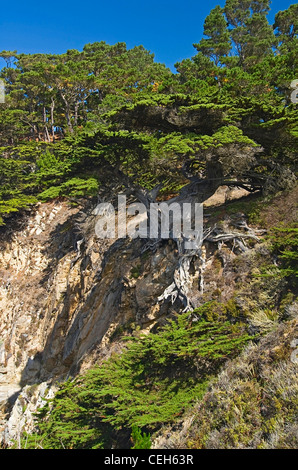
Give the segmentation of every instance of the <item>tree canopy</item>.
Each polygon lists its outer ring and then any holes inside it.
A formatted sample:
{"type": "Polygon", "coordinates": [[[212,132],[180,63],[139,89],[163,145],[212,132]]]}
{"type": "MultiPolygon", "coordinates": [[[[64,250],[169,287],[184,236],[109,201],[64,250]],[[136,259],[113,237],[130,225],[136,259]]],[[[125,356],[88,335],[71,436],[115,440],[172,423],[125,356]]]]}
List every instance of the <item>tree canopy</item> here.
{"type": "Polygon", "coordinates": [[[204,24],[204,37],[194,45],[197,54],[176,64],[177,73],[173,73],[164,65],[154,61],[154,55],[140,45],[128,50],[125,43],[110,45],[103,41],[85,45],[82,51],[69,50],[62,54],[20,54],[16,51],[1,51],[0,56],[7,62],[0,75],[6,86],[6,100],[0,107],[1,178],[0,213],[2,222],[9,214],[37,201],[57,197],[94,196],[102,184],[129,181],[149,190],[162,183],[161,195],[177,194],[189,181],[209,182],[215,190],[219,184],[238,185],[250,190],[275,190],[286,186],[294,179],[298,131],[297,126],[297,106],[291,99],[291,83],[298,77],[297,56],[297,4],[292,5],[286,10],[278,12],[272,26],[267,20],[270,4],[269,0],[227,0],[224,8],[216,6],[207,17],[204,24]]]}

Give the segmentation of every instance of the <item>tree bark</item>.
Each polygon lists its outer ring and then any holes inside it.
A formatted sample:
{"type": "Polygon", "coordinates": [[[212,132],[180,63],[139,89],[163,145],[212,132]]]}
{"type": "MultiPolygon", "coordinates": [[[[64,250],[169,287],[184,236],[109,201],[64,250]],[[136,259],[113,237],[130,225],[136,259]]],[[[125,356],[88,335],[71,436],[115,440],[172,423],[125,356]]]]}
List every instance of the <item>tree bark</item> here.
{"type": "Polygon", "coordinates": [[[46,109],[44,105],[43,107],[43,114],[44,130],[44,140],[50,142],[50,138],[47,126],[47,120],[46,109]]]}
{"type": "Polygon", "coordinates": [[[54,114],[55,102],[52,96],[51,99],[50,111],[51,117],[51,127],[53,143],[55,140],[55,133],[54,118],[54,114]]]}
{"type": "Polygon", "coordinates": [[[65,114],[68,128],[71,133],[73,133],[73,129],[71,121],[71,114],[70,105],[68,101],[63,93],[61,93],[61,96],[65,104],[65,114]]]}

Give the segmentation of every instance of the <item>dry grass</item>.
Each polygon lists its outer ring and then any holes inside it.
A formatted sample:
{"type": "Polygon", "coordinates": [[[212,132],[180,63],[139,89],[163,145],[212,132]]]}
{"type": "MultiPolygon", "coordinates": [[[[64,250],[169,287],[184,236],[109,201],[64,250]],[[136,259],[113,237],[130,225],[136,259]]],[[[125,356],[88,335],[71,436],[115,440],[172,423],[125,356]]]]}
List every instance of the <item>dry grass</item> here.
{"type": "Polygon", "coordinates": [[[189,413],[187,419],[174,429],[167,429],[155,440],[154,448],[205,448],[209,449],[274,448],[297,448],[298,440],[298,366],[290,360],[292,349],[290,344],[293,339],[298,338],[298,317],[276,327],[275,330],[268,334],[257,344],[250,344],[239,357],[229,362],[200,402],[189,413]]]}

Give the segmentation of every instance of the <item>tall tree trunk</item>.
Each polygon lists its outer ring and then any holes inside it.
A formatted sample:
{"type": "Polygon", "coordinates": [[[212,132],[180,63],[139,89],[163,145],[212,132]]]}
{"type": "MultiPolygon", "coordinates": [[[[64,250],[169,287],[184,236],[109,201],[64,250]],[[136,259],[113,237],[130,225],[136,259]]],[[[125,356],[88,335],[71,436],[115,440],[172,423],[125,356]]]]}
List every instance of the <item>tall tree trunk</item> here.
{"type": "Polygon", "coordinates": [[[51,127],[53,143],[55,140],[55,133],[54,118],[54,114],[55,102],[53,97],[51,97],[50,113],[51,117],[51,127]]]}
{"type": "Polygon", "coordinates": [[[43,107],[43,114],[44,130],[44,140],[50,142],[50,138],[47,126],[47,118],[46,109],[44,105],[43,107]]]}
{"type": "Polygon", "coordinates": [[[78,124],[78,113],[79,103],[77,102],[75,103],[74,114],[74,125],[77,126],[78,124]]]}
{"type": "Polygon", "coordinates": [[[68,128],[71,133],[73,133],[73,129],[71,121],[71,116],[70,105],[69,103],[63,94],[62,92],[61,95],[61,96],[65,104],[65,114],[68,128]]]}

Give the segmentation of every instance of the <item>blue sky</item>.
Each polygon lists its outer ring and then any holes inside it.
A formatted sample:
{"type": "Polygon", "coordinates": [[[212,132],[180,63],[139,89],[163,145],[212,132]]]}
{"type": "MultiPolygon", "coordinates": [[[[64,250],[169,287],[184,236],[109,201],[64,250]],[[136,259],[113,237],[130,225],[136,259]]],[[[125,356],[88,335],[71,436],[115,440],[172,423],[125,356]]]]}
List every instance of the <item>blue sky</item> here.
{"type": "MultiPolygon", "coordinates": [[[[122,1],[118,0],[52,1],[42,2],[38,0],[28,1],[12,0],[3,4],[0,13],[0,50],[16,50],[25,53],[62,53],[69,49],[75,49],[82,50],[84,44],[103,40],[110,44],[118,42],[125,42],[129,48],[140,44],[155,54],[156,61],[163,62],[174,71],[174,63],[196,54],[192,44],[200,41],[202,36],[204,19],[217,4],[224,6],[225,0],[212,0],[208,2],[199,0],[174,0],[122,1]]],[[[277,11],[287,9],[295,1],[281,0],[273,0],[269,17],[270,24],[274,22],[274,16],[277,11]]],[[[4,65],[4,61],[0,60],[0,66],[4,65]]]]}

